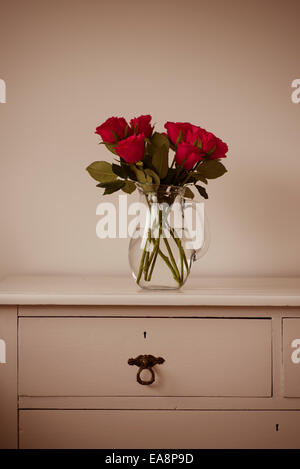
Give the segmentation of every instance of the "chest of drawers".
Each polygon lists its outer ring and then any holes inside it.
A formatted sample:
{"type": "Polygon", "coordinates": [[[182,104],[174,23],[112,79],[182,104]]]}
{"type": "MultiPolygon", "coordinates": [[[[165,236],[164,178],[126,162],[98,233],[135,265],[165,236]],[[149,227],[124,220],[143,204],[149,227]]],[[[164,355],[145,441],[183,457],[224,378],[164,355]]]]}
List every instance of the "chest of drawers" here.
{"type": "Polygon", "coordinates": [[[137,291],[130,280],[90,278],[27,278],[5,279],[0,287],[0,447],[9,448],[300,448],[300,282],[296,279],[225,279],[197,280],[190,288],[177,293],[137,291]]]}

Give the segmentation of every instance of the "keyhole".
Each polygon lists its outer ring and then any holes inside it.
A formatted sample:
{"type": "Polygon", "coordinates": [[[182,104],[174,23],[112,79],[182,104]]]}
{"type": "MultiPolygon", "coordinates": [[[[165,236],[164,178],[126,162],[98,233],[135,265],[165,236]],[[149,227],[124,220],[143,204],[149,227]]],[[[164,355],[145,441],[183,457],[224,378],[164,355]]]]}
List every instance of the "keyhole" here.
{"type": "Polygon", "coordinates": [[[145,330],[144,333],[144,338],[146,339],[147,332],[145,330]]]}
{"type": "Polygon", "coordinates": [[[276,424],[276,432],[280,431],[279,430],[279,424],[276,424]]]}

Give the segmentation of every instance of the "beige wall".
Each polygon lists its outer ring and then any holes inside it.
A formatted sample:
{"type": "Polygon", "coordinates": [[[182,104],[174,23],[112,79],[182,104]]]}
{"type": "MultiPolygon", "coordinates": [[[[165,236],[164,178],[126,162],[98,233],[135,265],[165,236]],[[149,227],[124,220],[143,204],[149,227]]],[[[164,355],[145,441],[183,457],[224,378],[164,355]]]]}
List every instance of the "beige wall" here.
{"type": "Polygon", "coordinates": [[[231,148],[226,164],[230,173],[209,185],[210,200],[207,205],[212,235],[211,247],[207,255],[194,268],[200,275],[300,275],[300,247],[299,186],[300,164],[299,138],[300,104],[291,103],[291,81],[300,77],[300,2],[296,0],[206,0],[103,1],[89,0],[2,0],[0,4],[0,76],[7,84],[7,104],[0,104],[0,210],[1,220],[0,243],[0,275],[8,273],[80,273],[127,272],[127,240],[99,240],[95,235],[96,219],[95,209],[102,196],[84,170],[91,161],[108,157],[93,133],[95,127],[111,115],[131,116],[151,112],[160,130],[166,120],[186,120],[204,126],[224,138],[231,148]]]}

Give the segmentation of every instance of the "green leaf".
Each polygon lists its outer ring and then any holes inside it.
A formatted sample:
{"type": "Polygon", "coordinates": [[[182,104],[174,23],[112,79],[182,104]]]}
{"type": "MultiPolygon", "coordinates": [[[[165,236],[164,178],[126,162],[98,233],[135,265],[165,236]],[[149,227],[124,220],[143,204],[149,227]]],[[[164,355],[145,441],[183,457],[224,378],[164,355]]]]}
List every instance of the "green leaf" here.
{"type": "Polygon", "coordinates": [[[132,164],[130,167],[135,174],[137,181],[141,183],[146,183],[147,181],[146,175],[145,174],[143,170],[136,168],[136,166],[132,164]]]}
{"type": "Polygon", "coordinates": [[[103,195],[111,194],[123,188],[125,184],[125,181],[119,180],[114,181],[109,183],[101,183],[96,186],[105,188],[103,195]]]}
{"type": "Polygon", "coordinates": [[[113,153],[113,154],[117,155],[117,153],[115,149],[115,146],[116,148],[117,144],[106,143],[104,142],[105,145],[107,149],[113,153]]]}
{"type": "Polygon", "coordinates": [[[185,190],[184,197],[193,199],[194,198],[194,194],[190,188],[188,187],[186,187],[185,190]]]}
{"type": "Polygon", "coordinates": [[[147,182],[156,184],[160,184],[160,179],[158,175],[153,171],[150,169],[145,169],[145,174],[151,178],[150,180],[147,180],[147,182]]]}
{"type": "Polygon", "coordinates": [[[107,162],[103,161],[95,161],[85,169],[88,171],[92,178],[93,178],[97,181],[102,182],[111,182],[117,179],[117,175],[113,172],[111,164],[107,162]]]}
{"type": "Polygon", "coordinates": [[[134,171],[132,170],[131,165],[123,161],[120,162],[122,169],[126,175],[127,178],[131,179],[136,181],[137,179],[134,171]]]}
{"type": "Polygon", "coordinates": [[[163,179],[167,176],[168,170],[168,157],[169,147],[165,144],[160,147],[155,147],[154,145],[152,152],[152,164],[161,179],[163,179]]]}
{"type": "Polygon", "coordinates": [[[206,184],[208,183],[207,179],[203,176],[200,174],[196,172],[192,172],[191,175],[191,180],[192,178],[195,182],[200,181],[206,184]]]}
{"type": "Polygon", "coordinates": [[[168,173],[164,181],[164,184],[169,185],[169,184],[173,184],[174,179],[176,175],[176,169],[174,168],[169,168],[168,171],[168,173]]]}
{"type": "Polygon", "coordinates": [[[208,180],[202,176],[200,175],[199,174],[197,180],[199,180],[205,184],[208,184],[208,180]]]}
{"type": "Polygon", "coordinates": [[[205,188],[201,186],[195,185],[195,186],[198,191],[200,195],[206,199],[208,199],[208,195],[205,188]]]}
{"type": "Polygon", "coordinates": [[[169,147],[169,141],[168,137],[161,133],[157,132],[155,132],[151,138],[151,144],[157,147],[162,147],[160,146],[166,145],[168,149],[169,147]]]}
{"type": "Polygon", "coordinates": [[[113,163],[112,165],[112,169],[115,174],[120,177],[124,179],[128,178],[127,177],[126,171],[123,167],[113,163]]]}
{"type": "Polygon", "coordinates": [[[147,145],[147,150],[151,158],[151,164],[153,168],[162,180],[167,176],[168,170],[168,161],[169,145],[169,141],[168,137],[160,133],[155,132],[151,138],[147,145]]]}
{"type": "Polygon", "coordinates": [[[130,194],[134,192],[136,188],[136,186],[133,181],[126,180],[124,186],[122,187],[122,191],[124,191],[126,193],[130,194]]]}
{"type": "MultiPolygon", "coordinates": [[[[146,152],[143,158],[143,163],[144,167],[154,170],[154,168],[152,164],[152,155],[150,155],[149,148],[149,147],[147,148],[148,152],[146,152]]],[[[150,147],[150,144],[149,145],[150,147]]]]}
{"type": "Polygon", "coordinates": [[[183,178],[184,180],[187,174],[187,173],[184,169],[184,163],[186,162],[184,162],[180,165],[176,166],[175,172],[175,176],[173,182],[171,182],[175,185],[179,184],[177,183],[183,178]]]}
{"type": "Polygon", "coordinates": [[[218,160],[206,160],[198,166],[197,171],[200,175],[207,179],[215,179],[225,174],[227,171],[224,165],[218,160]]]}

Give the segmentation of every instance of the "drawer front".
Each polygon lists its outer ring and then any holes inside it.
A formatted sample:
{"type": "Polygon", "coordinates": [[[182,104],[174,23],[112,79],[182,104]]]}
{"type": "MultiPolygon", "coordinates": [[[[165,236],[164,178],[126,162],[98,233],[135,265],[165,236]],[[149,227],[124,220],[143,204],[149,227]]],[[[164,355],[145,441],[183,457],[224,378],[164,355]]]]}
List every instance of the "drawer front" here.
{"type": "Polygon", "coordinates": [[[17,442],[18,438],[17,431],[17,378],[17,308],[12,306],[0,307],[0,449],[12,449],[17,448],[17,442]]]}
{"type": "Polygon", "coordinates": [[[74,411],[58,410],[26,410],[20,412],[20,448],[25,449],[35,448],[39,449],[72,448],[156,448],[181,449],[190,448],[300,448],[300,412],[266,411],[146,411],[78,410],[74,411]]]}
{"type": "Polygon", "coordinates": [[[291,319],[283,319],[283,350],[284,372],[284,395],[287,397],[300,397],[300,318],[295,318],[291,319]]]}
{"type": "Polygon", "coordinates": [[[138,318],[19,318],[19,376],[20,394],[26,396],[266,396],[271,396],[271,323],[270,319],[138,318]],[[163,357],[166,363],[154,366],[156,380],[152,385],[144,386],[136,382],[137,366],[128,366],[127,359],[141,354],[150,354],[163,357]]]}

